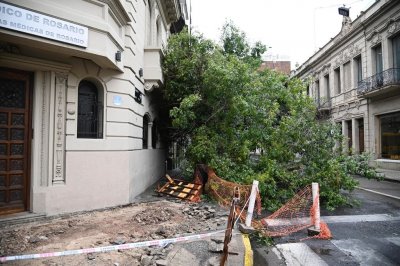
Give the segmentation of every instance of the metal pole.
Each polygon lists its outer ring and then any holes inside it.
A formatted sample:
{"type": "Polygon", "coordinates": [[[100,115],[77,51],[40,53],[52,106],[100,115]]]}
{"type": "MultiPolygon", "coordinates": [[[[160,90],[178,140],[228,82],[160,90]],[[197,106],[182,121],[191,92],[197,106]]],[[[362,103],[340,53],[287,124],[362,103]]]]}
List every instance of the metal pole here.
{"type": "Polygon", "coordinates": [[[315,230],[319,231],[320,229],[320,214],[319,195],[319,187],[318,183],[312,183],[312,191],[313,203],[315,207],[315,222],[314,226],[315,230]]]}
{"type": "Polygon", "coordinates": [[[245,223],[246,226],[249,227],[251,226],[251,222],[254,209],[255,201],[259,183],[257,180],[253,180],[253,183],[251,192],[249,201],[248,210],[245,223]]]}

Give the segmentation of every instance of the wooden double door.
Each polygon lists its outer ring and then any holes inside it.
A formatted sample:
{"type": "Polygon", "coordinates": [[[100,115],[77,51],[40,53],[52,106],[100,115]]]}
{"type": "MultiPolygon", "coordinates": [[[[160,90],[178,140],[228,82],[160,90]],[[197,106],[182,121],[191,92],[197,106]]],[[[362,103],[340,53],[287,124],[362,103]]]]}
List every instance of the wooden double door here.
{"type": "Polygon", "coordinates": [[[0,215],[24,211],[28,210],[29,206],[30,176],[30,150],[32,133],[31,120],[31,109],[32,77],[31,73],[7,69],[0,69],[0,215]]]}

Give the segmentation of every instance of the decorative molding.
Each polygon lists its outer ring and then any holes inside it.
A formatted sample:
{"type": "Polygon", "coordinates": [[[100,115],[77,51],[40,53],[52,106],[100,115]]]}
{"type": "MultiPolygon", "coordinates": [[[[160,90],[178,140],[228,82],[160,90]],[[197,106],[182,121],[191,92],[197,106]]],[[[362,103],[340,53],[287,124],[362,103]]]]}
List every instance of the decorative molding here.
{"type": "Polygon", "coordinates": [[[40,182],[41,186],[49,186],[48,173],[48,162],[49,156],[48,152],[49,138],[48,139],[49,131],[49,101],[50,87],[47,86],[48,82],[51,77],[50,72],[43,72],[42,92],[42,102],[41,125],[41,132],[40,159],[40,167],[41,177],[40,182]]]}
{"type": "Polygon", "coordinates": [[[342,25],[341,31],[340,32],[337,36],[335,41],[333,42],[338,42],[346,36],[353,28],[353,26],[352,21],[350,17],[343,16],[342,25]]]}
{"type": "Polygon", "coordinates": [[[343,64],[342,56],[342,52],[341,51],[335,59],[334,62],[334,66],[333,68],[335,69],[339,67],[343,64]]]}
{"type": "Polygon", "coordinates": [[[361,102],[358,98],[355,102],[355,109],[356,107],[358,111],[361,105],[361,102]]]}
{"type": "Polygon", "coordinates": [[[151,92],[155,89],[158,89],[160,86],[158,82],[156,81],[145,81],[144,87],[146,92],[151,92]]]}
{"type": "Polygon", "coordinates": [[[380,42],[381,42],[382,38],[380,34],[376,34],[371,40],[371,45],[374,46],[380,42]]]}
{"type": "Polygon", "coordinates": [[[353,57],[361,53],[361,48],[357,45],[354,44],[352,45],[348,48],[350,56],[353,57]]]}
{"type": "Polygon", "coordinates": [[[398,32],[400,28],[400,16],[396,17],[398,18],[389,18],[385,24],[384,25],[380,32],[381,32],[385,29],[387,29],[387,31],[388,37],[389,37],[394,34],[398,32]]]}
{"type": "Polygon", "coordinates": [[[366,37],[366,40],[370,42],[371,46],[374,46],[380,42],[381,42],[382,38],[381,34],[376,30],[374,30],[371,34],[366,37]]]}
{"type": "Polygon", "coordinates": [[[388,27],[388,35],[390,36],[395,34],[396,33],[400,30],[400,22],[392,22],[388,27]]]}
{"type": "Polygon", "coordinates": [[[320,74],[324,76],[329,73],[331,64],[330,63],[326,63],[328,64],[323,65],[318,71],[314,72],[315,77],[316,76],[320,75],[320,74]]]}
{"type": "Polygon", "coordinates": [[[54,132],[53,155],[53,176],[52,183],[55,184],[65,183],[65,115],[66,103],[67,75],[59,73],[56,73],[55,80],[56,84],[55,88],[54,123],[54,132]]]}
{"type": "Polygon", "coordinates": [[[16,68],[20,68],[25,70],[36,71],[52,71],[65,72],[71,70],[71,65],[64,64],[60,63],[56,63],[52,61],[45,60],[32,57],[23,56],[23,55],[12,54],[0,51],[0,64],[11,67],[16,68]]]}
{"type": "Polygon", "coordinates": [[[69,115],[74,115],[75,113],[75,108],[69,107],[67,112],[68,112],[69,115]]]}
{"type": "Polygon", "coordinates": [[[350,113],[347,113],[347,112],[340,118],[343,120],[349,120],[351,117],[350,113]]]}
{"type": "Polygon", "coordinates": [[[334,64],[333,68],[335,69],[341,65],[351,60],[352,58],[361,53],[361,49],[358,45],[352,44],[348,46],[342,51],[338,54],[334,61],[334,64]]]}

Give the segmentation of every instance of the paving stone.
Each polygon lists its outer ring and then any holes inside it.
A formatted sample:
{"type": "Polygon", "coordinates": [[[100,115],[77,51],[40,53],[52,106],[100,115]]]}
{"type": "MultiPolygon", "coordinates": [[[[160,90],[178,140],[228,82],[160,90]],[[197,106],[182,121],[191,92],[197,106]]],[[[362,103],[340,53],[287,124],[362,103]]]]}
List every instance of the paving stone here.
{"type": "Polygon", "coordinates": [[[146,255],[142,255],[140,260],[141,266],[149,266],[151,263],[153,257],[151,256],[146,255]]]}
{"type": "Polygon", "coordinates": [[[92,253],[87,253],[87,259],[90,260],[94,260],[95,259],[95,255],[92,253]]]}
{"type": "Polygon", "coordinates": [[[159,266],[167,266],[168,265],[168,261],[166,260],[156,260],[156,265],[159,266]]]}

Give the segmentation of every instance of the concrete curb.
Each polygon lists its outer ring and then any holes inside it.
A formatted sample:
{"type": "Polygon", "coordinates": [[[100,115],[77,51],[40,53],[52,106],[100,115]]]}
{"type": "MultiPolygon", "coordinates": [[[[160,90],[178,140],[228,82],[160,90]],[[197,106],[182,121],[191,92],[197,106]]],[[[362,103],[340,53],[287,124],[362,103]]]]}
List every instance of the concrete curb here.
{"type": "Polygon", "coordinates": [[[244,247],[244,266],[253,266],[253,250],[252,250],[248,234],[242,234],[242,236],[244,247]]]}

